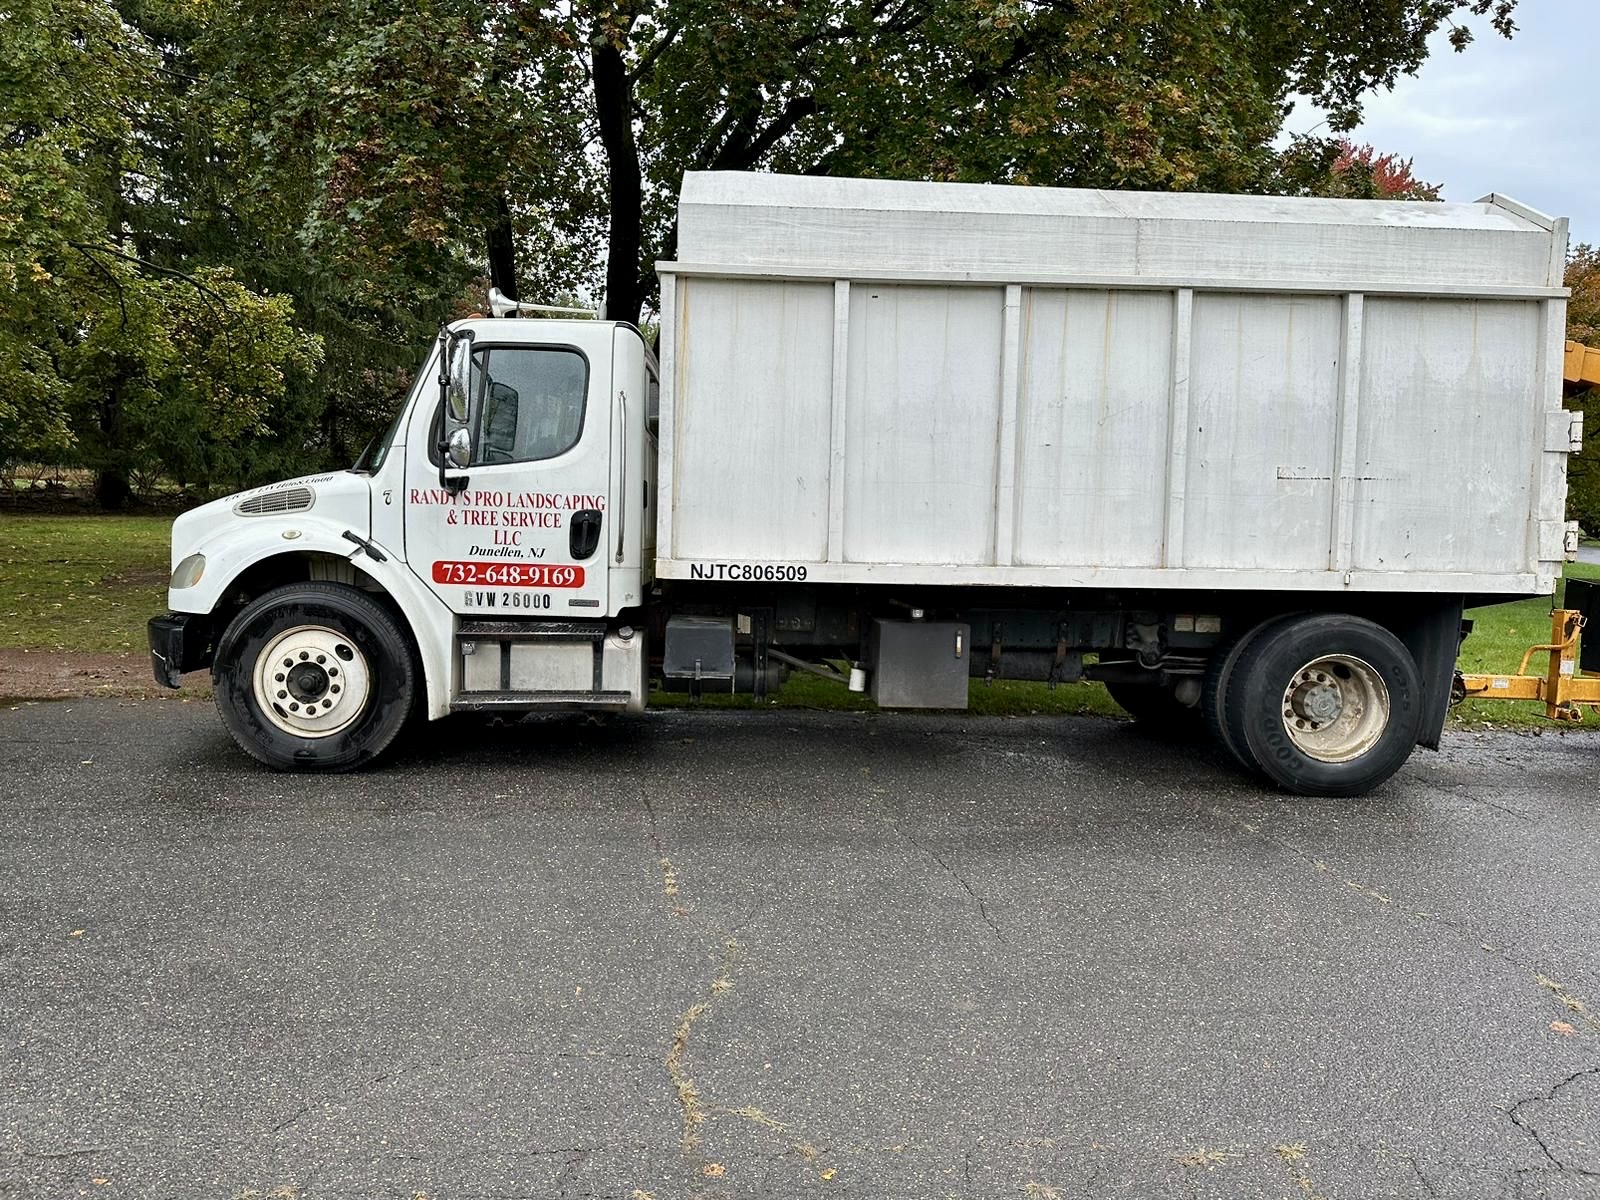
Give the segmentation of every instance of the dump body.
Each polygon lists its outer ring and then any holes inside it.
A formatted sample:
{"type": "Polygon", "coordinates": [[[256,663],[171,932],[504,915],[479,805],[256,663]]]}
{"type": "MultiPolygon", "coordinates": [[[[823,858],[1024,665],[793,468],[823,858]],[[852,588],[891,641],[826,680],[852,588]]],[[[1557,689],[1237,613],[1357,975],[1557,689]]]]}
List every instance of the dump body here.
{"type": "Polygon", "coordinates": [[[686,176],[679,214],[679,261],[664,264],[657,577],[860,583],[1513,595],[1551,592],[1563,560],[1565,465],[1574,430],[1561,408],[1566,224],[1496,197],[1468,205],[1058,190],[713,173],[686,176]]]}

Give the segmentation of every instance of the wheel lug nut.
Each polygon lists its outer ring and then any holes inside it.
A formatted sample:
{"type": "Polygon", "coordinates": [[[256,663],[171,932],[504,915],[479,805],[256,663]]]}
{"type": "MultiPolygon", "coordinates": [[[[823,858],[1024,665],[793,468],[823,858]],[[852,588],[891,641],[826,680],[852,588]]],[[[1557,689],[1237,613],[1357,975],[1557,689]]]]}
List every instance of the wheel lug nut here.
{"type": "Polygon", "coordinates": [[[291,712],[299,712],[299,707],[298,703],[291,703],[289,706],[291,712]]]}
{"type": "Polygon", "coordinates": [[[340,689],[339,685],[333,685],[329,690],[333,693],[339,693],[340,689]]]}
{"type": "Polygon", "coordinates": [[[287,695],[286,690],[279,690],[277,693],[277,697],[280,699],[285,699],[287,695]]]}
{"type": "Polygon", "coordinates": [[[301,651],[298,656],[301,661],[306,661],[309,657],[309,653],[306,651],[301,651]]]}

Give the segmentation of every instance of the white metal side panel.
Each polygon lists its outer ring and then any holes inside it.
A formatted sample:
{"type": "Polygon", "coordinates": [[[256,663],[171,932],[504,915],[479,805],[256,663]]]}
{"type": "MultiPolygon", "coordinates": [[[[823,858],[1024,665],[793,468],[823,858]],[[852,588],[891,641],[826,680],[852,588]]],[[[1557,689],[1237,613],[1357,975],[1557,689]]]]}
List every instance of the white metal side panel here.
{"type": "Polygon", "coordinates": [[[853,562],[983,563],[992,561],[1004,311],[1004,289],[913,286],[862,286],[851,288],[845,426],[844,557],[853,562]]]}
{"type": "Polygon", "coordinates": [[[1353,556],[1356,567],[1386,571],[1526,572],[1530,570],[1531,465],[1541,453],[1543,399],[1539,368],[1541,306],[1536,302],[1367,299],[1365,310],[1360,412],[1357,421],[1358,469],[1353,556]]]}
{"type": "Polygon", "coordinates": [[[666,546],[672,557],[757,560],[822,560],[828,551],[829,445],[834,304],[834,284],[680,278],[673,405],[673,538],[666,546]]]}
{"type": "Polygon", "coordinates": [[[1021,387],[1017,457],[1019,488],[1015,562],[1025,565],[1159,566],[1167,498],[1153,475],[1164,467],[1168,436],[1164,414],[1170,389],[1174,296],[1169,293],[1029,289],[1023,308],[1021,387]]]}
{"type": "Polygon", "coordinates": [[[1339,357],[1344,305],[1337,297],[1207,294],[1194,296],[1189,404],[1184,566],[1326,571],[1330,539],[1339,357]]]}

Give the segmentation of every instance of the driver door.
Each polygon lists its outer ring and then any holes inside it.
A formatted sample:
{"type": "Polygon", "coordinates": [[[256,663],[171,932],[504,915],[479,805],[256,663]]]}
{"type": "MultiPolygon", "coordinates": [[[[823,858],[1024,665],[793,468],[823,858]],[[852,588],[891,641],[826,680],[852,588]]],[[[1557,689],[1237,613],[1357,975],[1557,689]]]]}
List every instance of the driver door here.
{"type": "Polygon", "coordinates": [[[440,486],[440,433],[451,434],[459,427],[438,404],[425,434],[412,437],[407,450],[406,556],[415,571],[454,613],[477,618],[544,617],[566,619],[606,615],[608,557],[603,551],[608,503],[611,412],[608,403],[610,350],[608,330],[562,327],[559,339],[537,341],[519,336],[549,331],[554,322],[495,321],[475,326],[472,353],[469,466],[446,471],[457,490],[440,486]]]}

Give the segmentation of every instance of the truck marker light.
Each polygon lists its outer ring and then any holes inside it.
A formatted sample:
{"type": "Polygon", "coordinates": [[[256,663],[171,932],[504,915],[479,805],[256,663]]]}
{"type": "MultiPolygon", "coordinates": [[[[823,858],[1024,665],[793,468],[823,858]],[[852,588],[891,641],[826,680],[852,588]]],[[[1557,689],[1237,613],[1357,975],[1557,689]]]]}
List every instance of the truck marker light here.
{"type": "Polygon", "coordinates": [[[181,590],[193,587],[199,582],[203,575],[206,563],[204,555],[197,553],[188,556],[179,563],[171,575],[169,586],[171,590],[181,590]]]}

